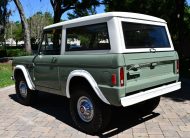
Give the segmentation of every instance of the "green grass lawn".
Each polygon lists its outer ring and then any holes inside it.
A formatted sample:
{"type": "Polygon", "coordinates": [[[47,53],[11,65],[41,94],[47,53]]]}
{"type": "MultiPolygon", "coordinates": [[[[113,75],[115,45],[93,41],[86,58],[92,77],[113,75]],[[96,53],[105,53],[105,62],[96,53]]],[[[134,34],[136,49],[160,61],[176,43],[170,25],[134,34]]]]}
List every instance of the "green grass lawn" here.
{"type": "Polygon", "coordinates": [[[6,63],[0,63],[0,88],[14,84],[14,81],[11,80],[12,73],[11,64],[10,63],[4,64],[6,63]]]}

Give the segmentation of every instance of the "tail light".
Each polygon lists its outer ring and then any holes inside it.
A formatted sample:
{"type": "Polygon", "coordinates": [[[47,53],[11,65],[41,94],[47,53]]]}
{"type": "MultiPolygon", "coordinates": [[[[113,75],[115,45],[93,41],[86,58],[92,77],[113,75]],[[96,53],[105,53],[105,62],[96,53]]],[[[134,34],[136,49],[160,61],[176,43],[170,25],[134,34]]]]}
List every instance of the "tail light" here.
{"type": "Polygon", "coordinates": [[[124,86],[124,68],[122,68],[124,67],[120,68],[120,85],[121,87],[124,86]]]}
{"type": "Polygon", "coordinates": [[[176,73],[179,73],[179,60],[177,60],[176,63],[176,73]]]}
{"type": "Polygon", "coordinates": [[[112,85],[116,85],[117,81],[116,78],[116,74],[112,74],[112,85]]]}

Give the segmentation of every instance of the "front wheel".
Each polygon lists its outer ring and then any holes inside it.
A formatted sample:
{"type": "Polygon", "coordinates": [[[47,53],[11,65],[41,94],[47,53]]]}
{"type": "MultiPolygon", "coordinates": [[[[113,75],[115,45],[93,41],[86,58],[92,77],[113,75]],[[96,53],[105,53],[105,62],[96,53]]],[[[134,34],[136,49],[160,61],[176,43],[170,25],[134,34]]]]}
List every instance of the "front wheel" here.
{"type": "Polygon", "coordinates": [[[19,103],[23,104],[24,105],[29,105],[33,102],[34,94],[35,92],[29,89],[25,79],[23,75],[18,76],[15,80],[15,86],[17,98],[19,103]]]}
{"type": "Polygon", "coordinates": [[[109,123],[110,115],[110,108],[99,100],[96,95],[92,94],[93,92],[93,91],[87,88],[76,88],[71,96],[70,105],[70,112],[73,120],[76,126],[82,131],[87,133],[92,134],[102,131],[107,125],[109,123]]]}

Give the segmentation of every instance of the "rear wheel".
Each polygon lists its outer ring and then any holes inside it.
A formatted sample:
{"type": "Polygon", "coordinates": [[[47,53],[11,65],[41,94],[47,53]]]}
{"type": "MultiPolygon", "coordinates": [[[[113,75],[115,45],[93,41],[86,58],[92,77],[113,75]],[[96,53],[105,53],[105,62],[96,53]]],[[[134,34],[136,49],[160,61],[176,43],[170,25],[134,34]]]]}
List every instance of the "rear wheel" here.
{"type": "Polygon", "coordinates": [[[92,134],[99,132],[101,132],[106,127],[109,122],[110,116],[110,108],[99,100],[96,95],[92,94],[94,93],[91,89],[84,87],[85,88],[78,87],[74,89],[70,100],[70,110],[72,118],[76,126],[82,131],[87,133],[92,134]]]}
{"type": "Polygon", "coordinates": [[[17,76],[15,80],[15,85],[16,93],[18,101],[19,102],[24,105],[30,105],[33,101],[34,96],[35,92],[29,89],[25,79],[23,75],[19,75],[21,76],[17,76]]]}

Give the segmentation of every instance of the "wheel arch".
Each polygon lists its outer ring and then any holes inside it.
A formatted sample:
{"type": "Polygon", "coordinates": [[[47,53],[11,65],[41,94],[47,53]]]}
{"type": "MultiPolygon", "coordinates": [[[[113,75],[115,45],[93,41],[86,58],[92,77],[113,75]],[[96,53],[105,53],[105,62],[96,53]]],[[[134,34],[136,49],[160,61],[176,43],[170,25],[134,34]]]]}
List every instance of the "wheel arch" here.
{"type": "Polygon", "coordinates": [[[72,81],[72,79],[77,78],[75,77],[80,78],[86,80],[86,83],[87,81],[96,94],[104,103],[109,104],[110,104],[108,100],[105,97],[99,88],[96,82],[89,72],[88,72],[84,70],[75,70],[73,71],[72,71],[69,75],[67,79],[66,88],[66,97],[69,98],[70,98],[70,85],[72,81]]]}
{"type": "Polygon", "coordinates": [[[30,90],[35,90],[35,87],[29,74],[26,68],[22,65],[18,65],[14,68],[13,75],[15,80],[16,78],[16,76],[20,73],[22,73],[25,79],[30,90]]]}

